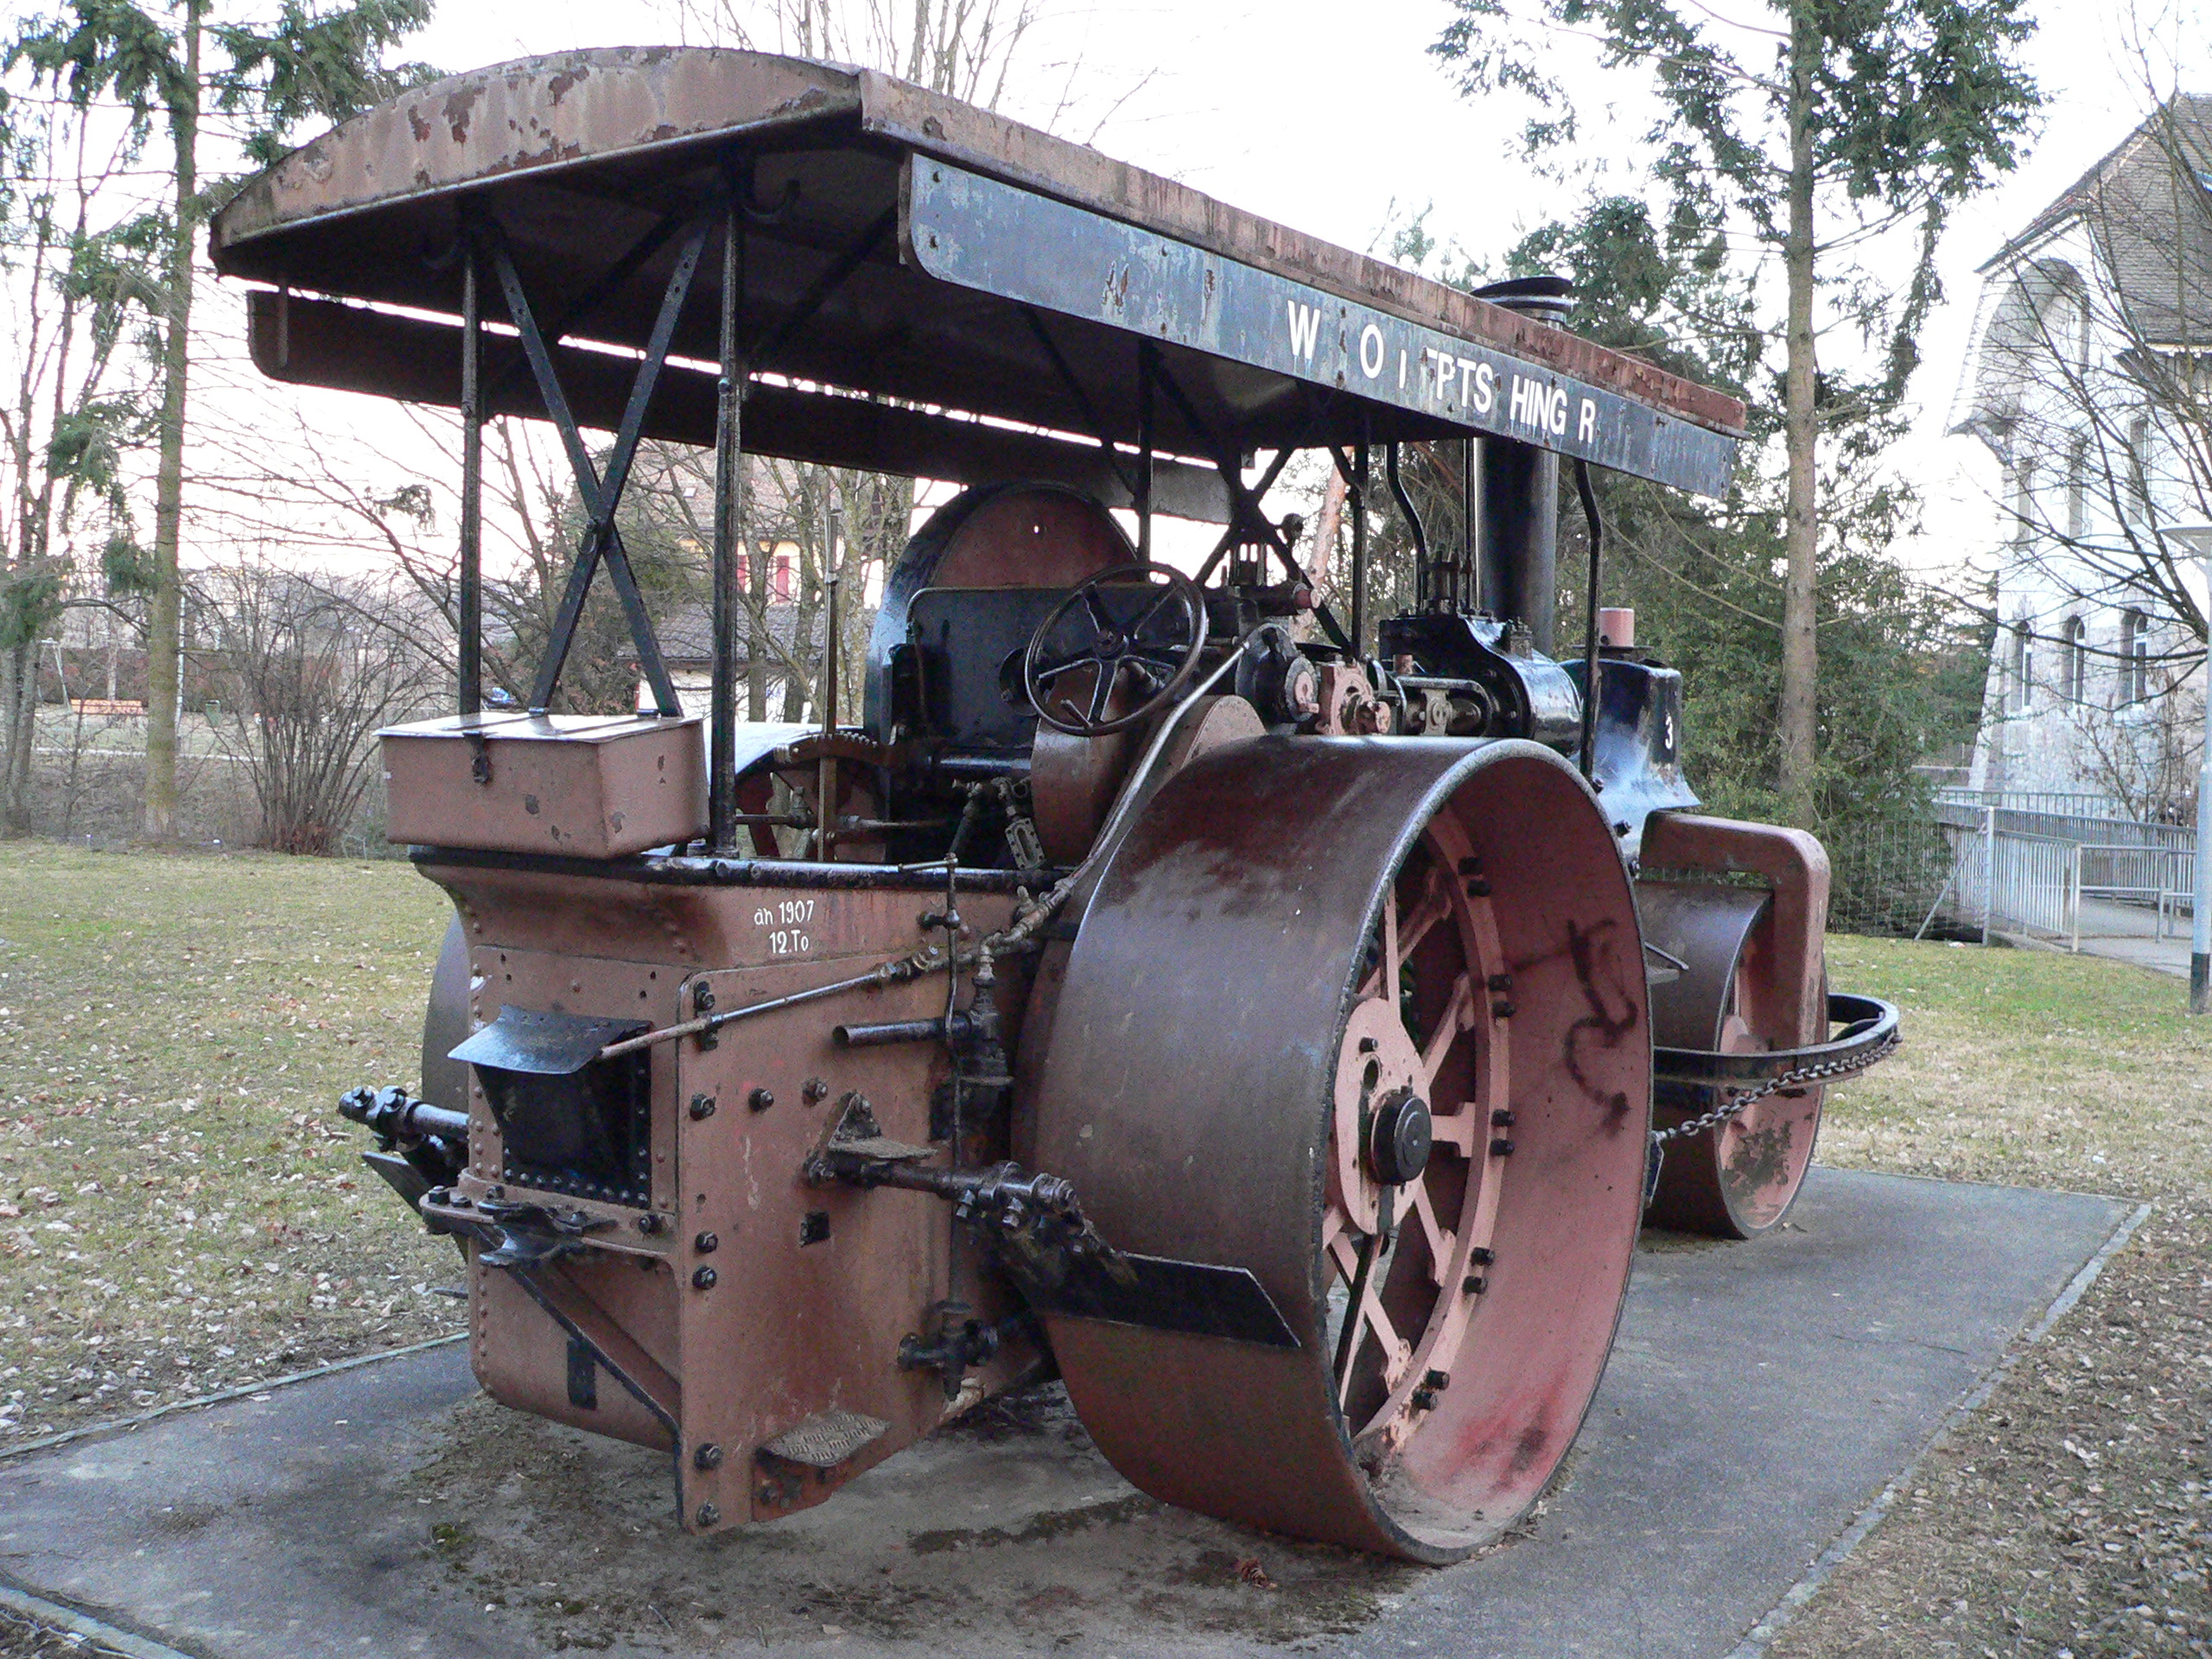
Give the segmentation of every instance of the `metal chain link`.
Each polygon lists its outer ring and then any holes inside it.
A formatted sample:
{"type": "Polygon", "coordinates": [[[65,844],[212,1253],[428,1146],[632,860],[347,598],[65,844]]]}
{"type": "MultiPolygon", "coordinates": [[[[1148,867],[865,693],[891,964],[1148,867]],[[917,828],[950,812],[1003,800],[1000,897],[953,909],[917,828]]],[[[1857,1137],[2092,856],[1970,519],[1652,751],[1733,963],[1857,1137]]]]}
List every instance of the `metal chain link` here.
{"type": "Polygon", "coordinates": [[[1681,1124],[1650,1132],[1653,1143],[1662,1145],[1671,1140],[1685,1138],[1712,1129],[1777,1091],[1798,1084],[1853,1074],[1869,1068],[1895,1051],[1902,1039],[1895,1033],[1870,1052],[1844,1059],[1817,1063],[1789,1071],[1681,1124]]]}

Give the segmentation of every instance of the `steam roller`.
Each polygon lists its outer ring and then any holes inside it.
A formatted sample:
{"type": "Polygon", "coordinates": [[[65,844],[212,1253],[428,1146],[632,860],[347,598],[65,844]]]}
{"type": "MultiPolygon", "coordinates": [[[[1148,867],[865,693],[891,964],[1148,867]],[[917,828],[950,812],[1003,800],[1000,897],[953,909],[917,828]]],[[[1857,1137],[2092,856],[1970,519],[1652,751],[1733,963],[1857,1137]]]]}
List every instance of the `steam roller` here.
{"type": "Polygon", "coordinates": [[[1557,1476],[1605,1370],[1643,1218],[1746,1237],[1776,1224],[1804,1179],[1825,1090],[1895,1044],[1895,1010],[1825,988],[1826,860],[1809,835],[1706,817],[1681,768],[1682,678],[1605,598],[1596,469],[1719,496],[1745,428],[1741,402],[1573,334],[1565,282],[1527,277],[1468,296],[869,70],[748,52],[659,48],[567,53],[451,77],[364,111],[246,183],[210,226],[214,264],[245,292],[252,359],[268,377],[459,412],[454,709],[382,734],[391,836],[454,907],[432,985],[419,1082],[348,1093],[373,1169],[467,1263],[470,1363],[494,1401],[664,1457],[687,1533],[791,1517],[987,1400],[1058,1377],[1106,1459],[1145,1492],[1233,1522],[1435,1565],[1494,1540],[1557,1476]],[[483,645],[483,425],[542,421],[573,469],[579,538],[540,660],[493,699],[483,645]],[[622,541],[649,442],[713,453],[706,683],[680,686],[622,541]],[[943,485],[909,523],[836,525],[823,550],[880,575],[780,599],[760,580],[780,533],[764,459],[943,485]],[[563,687],[598,581],[620,600],[639,680],[634,709],[574,710],[563,687]],[[1581,640],[1557,637],[1559,500],[1570,464],[1589,536],[1581,640]],[[1339,477],[1325,537],[1269,493],[1300,454],[1339,477]],[[1370,518],[1387,506],[1410,541],[1380,615],[1370,518]],[[1455,533],[1427,532],[1441,488],[1455,533]]]}

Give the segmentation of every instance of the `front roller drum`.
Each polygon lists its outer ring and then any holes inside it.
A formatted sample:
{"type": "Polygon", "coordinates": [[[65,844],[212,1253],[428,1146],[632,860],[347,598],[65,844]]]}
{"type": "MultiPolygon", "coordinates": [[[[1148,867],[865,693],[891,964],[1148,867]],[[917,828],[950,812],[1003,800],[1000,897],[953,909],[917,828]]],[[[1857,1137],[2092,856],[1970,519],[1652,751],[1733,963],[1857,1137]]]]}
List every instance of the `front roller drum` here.
{"type": "MultiPolygon", "coordinates": [[[[1642,849],[1645,878],[1637,886],[1643,929],[1657,982],[1651,997],[1654,1043],[1665,1048],[1747,1056],[1821,1043],[1828,1034],[1824,938],[1829,879],[1827,856],[1815,839],[1802,830],[1682,814],[1655,817],[1642,849]]],[[[1764,1094],[1713,1127],[1666,1141],[1647,1218],[1655,1226],[1726,1237],[1751,1238],[1781,1223],[1796,1201],[1814,1155],[1827,1089],[1817,1082],[1764,1094]]],[[[1655,1102],[1655,1123],[1662,1132],[1684,1126],[1747,1090],[1661,1082],[1655,1102]]]]}
{"type": "Polygon", "coordinates": [[[1073,1402],[1106,1457],[1136,1486],[1178,1505],[1289,1534],[1434,1564],[1460,1559],[1510,1523],[1540,1493],[1577,1433],[1611,1347],[1637,1235],[1649,1112],[1649,1025],[1633,897],[1605,818],[1582,780],[1552,753],[1529,744],[1257,738],[1201,758],[1172,779],[1130,833],[1084,920],[1059,1000],[1035,1101],[1039,1163],[1072,1177],[1102,1234],[1126,1249],[1249,1269],[1299,1339],[1294,1349],[1057,1316],[1047,1324],[1073,1402]]]}

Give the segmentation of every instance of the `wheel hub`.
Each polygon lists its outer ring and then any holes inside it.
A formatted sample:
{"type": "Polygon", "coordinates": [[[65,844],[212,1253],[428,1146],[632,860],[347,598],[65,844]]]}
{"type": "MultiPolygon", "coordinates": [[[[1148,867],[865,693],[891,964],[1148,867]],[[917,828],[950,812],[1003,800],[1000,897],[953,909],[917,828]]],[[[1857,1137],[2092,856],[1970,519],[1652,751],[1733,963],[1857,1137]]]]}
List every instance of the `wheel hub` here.
{"type": "Polygon", "coordinates": [[[1397,1090],[1386,1096],[1373,1113],[1369,1139],[1369,1161],[1378,1180],[1396,1187],[1417,1179],[1427,1166],[1432,1145],[1432,1126],[1427,1103],[1410,1091],[1397,1090]]]}

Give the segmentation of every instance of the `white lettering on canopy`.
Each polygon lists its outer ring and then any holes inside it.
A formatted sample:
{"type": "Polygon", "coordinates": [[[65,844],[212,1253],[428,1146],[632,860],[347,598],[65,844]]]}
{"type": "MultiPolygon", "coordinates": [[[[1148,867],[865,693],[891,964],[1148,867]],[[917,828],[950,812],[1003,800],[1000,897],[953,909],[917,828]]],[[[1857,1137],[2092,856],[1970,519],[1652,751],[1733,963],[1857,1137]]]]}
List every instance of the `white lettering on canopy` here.
{"type": "Polygon", "coordinates": [[[1580,346],[1554,341],[1545,328],[1511,341],[1461,338],[1433,321],[1373,306],[937,162],[912,161],[906,233],[916,262],[932,277],[1323,386],[1333,386],[1410,413],[1578,455],[1603,466],[1714,496],[1725,491],[1738,439],[1624,390],[1593,383],[1571,365],[1580,346]],[[1094,275],[1102,269],[1115,275],[1102,288],[1094,275]]]}

